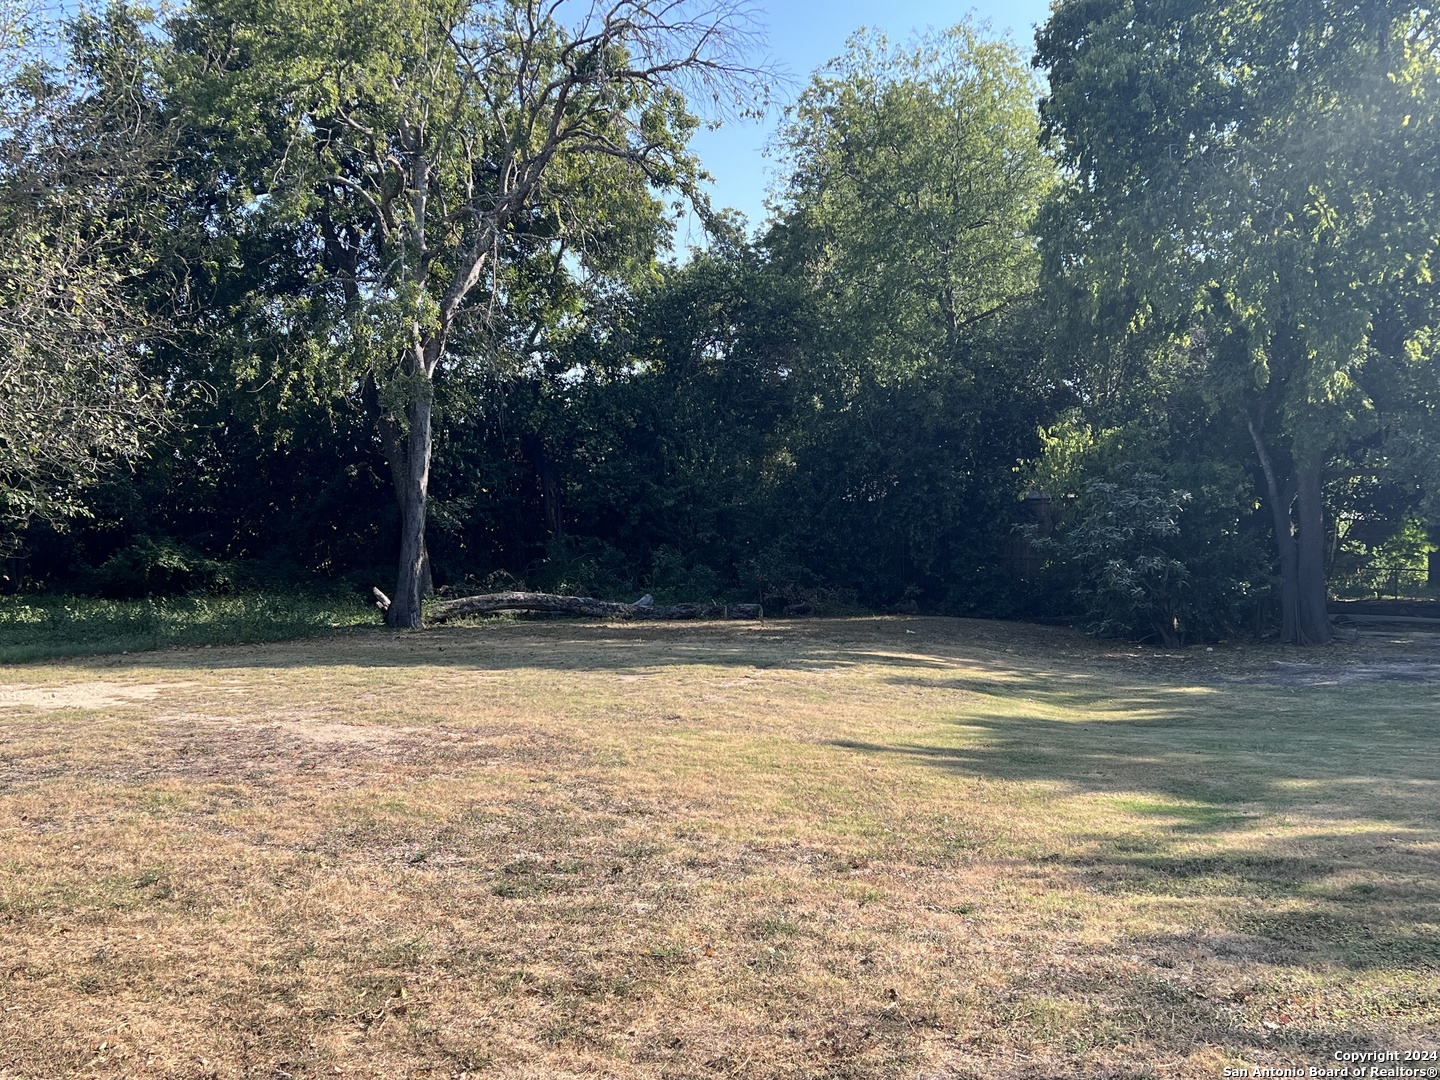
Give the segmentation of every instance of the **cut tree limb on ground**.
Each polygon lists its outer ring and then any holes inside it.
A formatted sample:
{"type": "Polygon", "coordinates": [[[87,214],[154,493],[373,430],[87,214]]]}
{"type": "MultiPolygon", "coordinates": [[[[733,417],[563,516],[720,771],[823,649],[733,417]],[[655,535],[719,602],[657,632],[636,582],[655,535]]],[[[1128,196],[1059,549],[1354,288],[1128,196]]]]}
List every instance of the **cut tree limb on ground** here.
{"type": "Polygon", "coordinates": [[[740,604],[686,603],[669,605],[612,602],[589,597],[576,597],[542,593],[511,591],[478,595],[439,602],[426,612],[427,622],[438,623],[471,616],[519,611],[623,619],[759,619],[763,617],[762,605],[756,604],[740,604]]]}

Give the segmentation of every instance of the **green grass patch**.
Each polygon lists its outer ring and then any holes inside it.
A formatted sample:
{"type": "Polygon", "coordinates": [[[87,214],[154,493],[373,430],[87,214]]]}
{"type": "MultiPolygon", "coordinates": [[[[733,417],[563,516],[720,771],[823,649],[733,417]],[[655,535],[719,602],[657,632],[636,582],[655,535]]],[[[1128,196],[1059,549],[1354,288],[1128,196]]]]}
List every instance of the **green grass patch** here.
{"type": "Polygon", "coordinates": [[[357,596],[254,593],[224,595],[196,595],[173,598],[119,601],[67,596],[0,596],[0,664],[26,663],[59,657],[147,651],[169,647],[248,644],[298,639],[342,627],[379,624],[379,613],[357,596]]]}

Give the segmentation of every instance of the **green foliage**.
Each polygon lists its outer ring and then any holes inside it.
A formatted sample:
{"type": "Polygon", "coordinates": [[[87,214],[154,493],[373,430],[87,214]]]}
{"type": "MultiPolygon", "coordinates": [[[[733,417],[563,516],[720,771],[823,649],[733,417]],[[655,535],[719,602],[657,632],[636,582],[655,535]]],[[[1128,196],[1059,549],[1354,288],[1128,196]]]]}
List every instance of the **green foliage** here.
{"type": "Polygon", "coordinates": [[[231,570],[219,561],[208,558],[171,539],[148,537],[139,538],[114,554],[93,571],[80,579],[88,593],[112,599],[133,599],[171,596],[198,591],[225,592],[234,586],[231,570]]]}
{"type": "Polygon", "coordinates": [[[166,246],[165,204],[171,143],[154,79],[159,49],[146,35],[142,13],[118,4],[101,16],[81,15],[68,25],[68,38],[33,50],[28,63],[11,62],[54,33],[52,27],[13,23],[11,5],[0,15],[0,49],[5,51],[0,87],[0,551],[15,548],[15,530],[38,516],[58,524],[85,508],[78,494],[108,463],[137,456],[162,421],[161,393],[141,364],[160,323],[150,279],[166,246]]]}
{"type": "MultiPolygon", "coordinates": [[[[27,580],[123,597],[233,592],[286,581],[379,581],[403,524],[412,556],[450,590],[520,585],[622,598],[761,600],[769,607],[1054,614],[1056,594],[1074,595],[1097,630],[1168,640],[1237,637],[1275,606],[1271,529],[1283,576],[1298,535],[1339,585],[1364,589],[1385,559],[1418,569],[1435,534],[1440,407],[1435,259],[1440,247],[1436,21],[1413,4],[1061,0],[1038,42],[1050,89],[1037,118],[1033,74],[1014,47],[965,24],[900,47],[864,32],[808,84],[780,130],[774,216],[755,242],[726,214],[708,215],[714,241],[680,266],[656,261],[670,230],[664,197],[699,194],[700,164],[685,149],[696,122],[665,55],[722,96],[743,84],[741,6],[692,11],[628,0],[574,24],[523,0],[401,0],[397,3],[198,0],[156,27],[128,8],[76,19],[67,44],[46,54],[0,18],[0,40],[67,61],[52,70],[5,60],[0,202],[0,495],[12,520],[49,514],[30,530],[27,580]],[[1063,508],[1039,588],[1020,583],[1005,559],[1027,484],[1063,508]]],[[[182,606],[161,606],[145,635],[166,640],[182,606]]]]}
{"type": "Polygon", "coordinates": [[[1356,6],[1297,0],[1237,0],[1205,5],[1169,0],[1140,5],[1124,0],[1064,0],[1038,36],[1037,63],[1049,72],[1049,93],[1042,103],[1045,139],[1065,169],[1065,179],[1041,215],[1046,272],[1075,360],[1070,376],[1096,420],[1121,425],[1169,382],[1187,382],[1226,425],[1238,421],[1251,439],[1283,581],[1282,635],[1297,641],[1326,639],[1322,478],[1326,468],[1389,472],[1433,433],[1435,374],[1428,349],[1440,312],[1431,270],[1440,246],[1440,61],[1432,10],[1395,0],[1356,6]]]}
{"type": "Polygon", "coordinates": [[[1179,517],[1189,499],[1188,493],[1168,488],[1157,475],[1130,469],[1124,483],[1096,480],[1087,481],[1082,495],[1068,511],[1069,519],[1058,543],[1058,554],[1077,569],[1082,580],[1077,590],[1090,631],[1099,635],[1141,638],[1156,636],[1167,646],[1179,643],[1181,632],[1179,612],[1191,584],[1186,566],[1171,553],[1180,534],[1179,517]]]}
{"type": "MultiPolygon", "coordinates": [[[[399,417],[416,388],[406,382],[419,374],[399,367],[406,349],[449,327],[478,284],[472,317],[482,325],[506,314],[507,264],[561,242],[598,270],[649,261],[665,228],[648,185],[694,184],[696,166],[681,150],[695,123],[677,92],[639,77],[634,69],[653,57],[626,57],[622,37],[582,38],[582,27],[567,28],[532,4],[426,0],[354,5],[295,4],[285,0],[205,0],[182,13],[170,26],[179,50],[176,99],[225,164],[215,177],[235,234],[286,234],[304,246],[312,277],[305,294],[273,298],[303,320],[317,299],[328,302],[332,334],[343,344],[351,373],[370,370],[389,384],[382,402],[399,417]],[[551,80],[580,79],[559,96],[551,80]]],[[[639,5],[635,14],[636,34],[664,17],[639,5]]]]}
{"type": "Polygon", "coordinates": [[[846,53],[813,79],[779,135],[781,158],[790,168],[772,243],[790,268],[808,274],[827,302],[827,330],[845,342],[827,376],[849,383],[870,375],[885,382],[933,365],[964,364],[968,341],[1033,290],[1039,261],[1029,235],[1032,220],[1054,174],[1039,149],[1032,77],[1016,49],[1006,42],[986,38],[968,23],[903,48],[892,47],[883,35],[863,32],[850,39],[846,53]]]}
{"type": "Polygon", "coordinates": [[[198,0],[169,23],[178,48],[176,103],[216,148],[215,180],[227,196],[226,221],[233,233],[296,239],[312,286],[299,296],[269,288],[258,311],[272,320],[319,326],[320,334],[282,349],[278,368],[321,370],[331,365],[372,415],[400,507],[399,571],[388,616],[394,625],[418,627],[431,568],[426,531],[438,380],[508,355],[528,364],[542,336],[563,318],[574,268],[622,280],[647,270],[668,227],[657,192],[698,193],[699,167],[684,145],[697,126],[680,85],[740,102],[753,87],[737,56],[745,40],[743,8],[727,3],[697,6],[629,0],[583,10],[520,0],[403,0],[382,4],[316,4],[291,0],[198,0]],[[531,288],[547,272],[551,288],[531,288]]]}
{"type": "Polygon", "coordinates": [[[169,647],[244,644],[288,640],[327,632],[336,627],[378,624],[378,613],[358,595],[245,594],[223,596],[201,595],[183,598],[113,601],[48,595],[0,598],[0,663],[25,663],[57,657],[143,651],[169,647]]]}
{"type": "MultiPolygon", "coordinates": [[[[1037,258],[1024,232],[1051,176],[1036,146],[1031,82],[1015,51],[965,27],[901,51],[864,37],[808,94],[789,136],[798,177],[769,238],[755,246],[722,217],[711,249],[677,268],[654,267],[641,223],[659,224],[641,184],[595,159],[553,179],[570,187],[514,223],[495,265],[505,305],[453,329],[433,389],[436,431],[428,544],[437,583],[455,588],[499,579],[604,595],[732,599],[836,609],[862,604],[974,612],[1016,610],[1021,602],[999,559],[1013,511],[1014,461],[1029,454],[1055,391],[1044,381],[1043,324],[1030,304],[1037,258]],[[843,151],[864,141],[902,148],[898,162],[843,151]],[[574,243],[592,275],[575,277],[574,243]]],[[[189,116],[194,212],[215,227],[193,233],[195,272],[212,302],[190,313],[185,335],[159,357],[192,391],[179,401],[186,417],[132,479],[118,480],[91,498],[106,523],[73,537],[73,562],[120,570],[148,537],[184,537],[184,548],[234,568],[259,560],[290,562],[295,576],[340,576],[393,559],[387,467],[370,421],[377,409],[403,426],[405,398],[383,323],[401,284],[374,274],[412,249],[384,237],[355,186],[375,183],[361,133],[339,121],[340,112],[370,129],[411,100],[386,83],[348,103],[341,90],[421,54],[378,55],[379,28],[352,36],[344,56],[318,58],[309,35],[364,13],[308,9],[287,23],[273,0],[221,50],[238,7],[206,3],[172,24],[181,57],[176,104],[189,116]]],[[[464,247],[463,226],[427,223],[433,289],[445,288],[445,259],[464,247]]],[[[450,16],[415,5],[372,15],[384,24],[450,16]]],[[[167,567],[154,559],[127,572],[137,592],[167,567]]],[[[435,184],[464,183],[458,149],[435,184]]],[[[412,203],[394,197],[396,222],[418,223],[412,203]]]]}
{"type": "Polygon", "coordinates": [[[999,564],[1013,506],[1013,464],[1032,451],[1035,428],[1059,393],[1045,378],[1045,328],[1031,304],[1039,264],[1028,229],[1054,174],[1038,148],[1031,76],[1015,48],[964,25],[895,49],[881,35],[861,34],[806,89],[781,134],[781,156],[792,168],[766,245],[777,273],[806,287],[814,327],[790,377],[795,410],[770,472],[777,511],[794,515],[790,528],[760,549],[765,563],[809,568],[825,585],[854,590],[863,603],[967,612],[1014,610],[1016,597],[999,564]]]}
{"type": "Polygon", "coordinates": [[[1393,355],[1425,332],[1435,299],[1428,280],[1438,238],[1434,216],[1437,66],[1433,20],[1416,4],[1384,3],[1344,12],[1307,0],[1263,4],[1250,0],[1199,6],[1174,0],[1148,5],[1077,0],[1059,5],[1040,36],[1037,61],[1050,72],[1050,93],[1042,105],[1046,137],[1069,171],[1045,217],[1046,253],[1053,270],[1077,286],[1073,300],[1111,336],[1151,328],[1185,335],[1208,314],[1246,341],[1227,368],[1213,372],[1216,394],[1227,400],[1252,400],[1274,385],[1289,439],[1325,447],[1347,432],[1314,427],[1366,408],[1354,380],[1374,350],[1393,355]]]}
{"type": "Polygon", "coordinates": [[[633,601],[643,592],[641,568],[620,549],[598,538],[582,538],[571,541],[558,542],[553,540],[548,544],[544,560],[534,564],[528,582],[538,590],[566,595],[592,596],[623,601],[633,601]]]}
{"type": "Polygon", "coordinates": [[[1379,596],[1412,597],[1430,594],[1429,561],[1436,548],[1421,520],[1412,518],[1400,523],[1354,519],[1338,522],[1332,577],[1337,594],[1356,597],[1379,596]]]}
{"type": "Polygon", "coordinates": [[[1026,471],[1033,488],[1051,495],[1053,534],[1031,527],[1032,542],[1054,559],[1044,584],[1071,590],[1091,631],[1107,635],[1159,640],[1166,644],[1231,639],[1251,633],[1272,587],[1262,516],[1258,514],[1250,477],[1242,469],[1226,463],[1212,425],[1185,425],[1180,402],[1171,400],[1162,415],[1173,427],[1136,421],[1119,428],[1094,430],[1075,409],[1042,433],[1043,453],[1026,471]]]}

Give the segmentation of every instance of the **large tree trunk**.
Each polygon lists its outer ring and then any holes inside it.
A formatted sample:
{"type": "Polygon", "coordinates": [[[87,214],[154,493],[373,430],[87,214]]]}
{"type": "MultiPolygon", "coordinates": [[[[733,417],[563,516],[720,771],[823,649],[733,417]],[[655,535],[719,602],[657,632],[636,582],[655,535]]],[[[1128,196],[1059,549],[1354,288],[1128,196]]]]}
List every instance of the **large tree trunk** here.
{"type": "Polygon", "coordinates": [[[1265,477],[1281,576],[1281,621],[1280,638],[1283,643],[1297,641],[1299,602],[1298,557],[1288,505],[1293,499],[1293,486],[1283,492],[1271,457],[1262,437],[1253,422],[1249,421],[1248,426],[1265,477]]]}
{"type": "Polygon", "coordinates": [[[1254,422],[1246,420],[1265,477],[1281,578],[1281,618],[1280,639],[1283,643],[1318,644],[1331,640],[1333,632],[1328,619],[1324,556],[1323,501],[1321,482],[1322,466],[1316,462],[1296,470],[1295,477],[1282,486],[1267,446],[1254,422]],[[1299,523],[1292,519],[1292,504],[1296,509],[1299,523]]]}
{"type": "Polygon", "coordinates": [[[406,423],[404,428],[381,403],[378,384],[373,375],[367,376],[362,391],[364,401],[375,412],[378,431],[396,495],[401,519],[400,552],[396,586],[385,616],[388,625],[399,628],[418,628],[422,626],[421,604],[433,591],[433,579],[425,536],[426,526],[429,470],[432,452],[433,382],[434,361],[443,352],[444,338],[437,336],[414,346],[401,370],[410,383],[412,397],[406,408],[406,423]]]}
{"type": "Polygon", "coordinates": [[[1328,597],[1325,570],[1325,542],[1322,475],[1324,461],[1315,459],[1297,468],[1295,478],[1296,541],[1297,557],[1297,623],[1295,641],[1300,644],[1322,644],[1331,640],[1333,635],[1327,608],[1328,597]]]}
{"type": "Polygon", "coordinates": [[[423,625],[421,608],[430,575],[425,536],[429,469],[431,460],[433,395],[429,380],[416,379],[413,399],[407,408],[408,431],[390,440],[392,453],[399,451],[391,467],[401,514],[400,552],[396,586],[386,620],[389,625],[399,628],[419,628],[423,625]]]}

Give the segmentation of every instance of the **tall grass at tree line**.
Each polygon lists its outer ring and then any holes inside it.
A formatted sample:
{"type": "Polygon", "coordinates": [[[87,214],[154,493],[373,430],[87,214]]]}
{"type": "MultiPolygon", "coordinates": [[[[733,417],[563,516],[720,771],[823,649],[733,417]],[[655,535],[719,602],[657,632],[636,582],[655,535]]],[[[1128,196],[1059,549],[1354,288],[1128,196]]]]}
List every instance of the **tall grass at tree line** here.
{"type": "Polygon", "coordinates": [[[378,612],[357,595],[313,594],[240,593],[227,595],[201,594],[171,598],[119,601],[69,596],[0,596],[0,663],[22,663],[58,657],[144,651],[177,646],[227,645],[279,641],[306,637],[340,627],[379,623],[378,612]]]}

